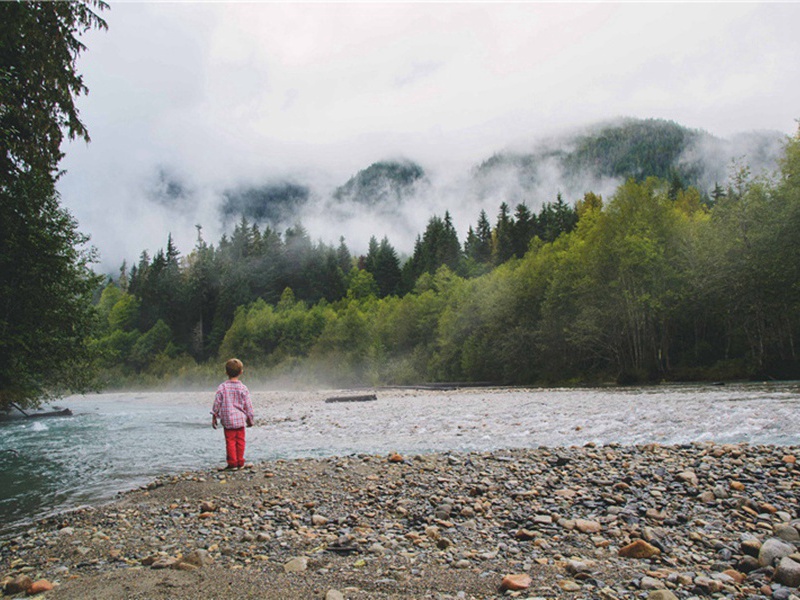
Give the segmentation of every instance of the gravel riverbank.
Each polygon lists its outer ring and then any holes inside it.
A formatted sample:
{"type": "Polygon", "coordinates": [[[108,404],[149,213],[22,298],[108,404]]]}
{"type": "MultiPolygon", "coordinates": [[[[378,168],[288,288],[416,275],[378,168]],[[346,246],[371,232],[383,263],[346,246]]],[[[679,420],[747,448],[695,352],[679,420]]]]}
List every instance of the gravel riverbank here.
{"type": "Polygon", "coordinates": [[[161,478],[142,489],[120,495],[112,504],[82,509],[37,523],[26,532],[0,542],[0,574],[6,594],[20,593],[30,582],[44,580],[56,587],[45,594],[52,599],[103,598],[251,598],[278,599],[501,598],[673,598],[706,597],[800,599],[800,484],[797,446],[720,445],[705,443],[676,446],[594,446],[401,456],[397,454],[269,461],[235,472],[203,471],[161,478]]]}

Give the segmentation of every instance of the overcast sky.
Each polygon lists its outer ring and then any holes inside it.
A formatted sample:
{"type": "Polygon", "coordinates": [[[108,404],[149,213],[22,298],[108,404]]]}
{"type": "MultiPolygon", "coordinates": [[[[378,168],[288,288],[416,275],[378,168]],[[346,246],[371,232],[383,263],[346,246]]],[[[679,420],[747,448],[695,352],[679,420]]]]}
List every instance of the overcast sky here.
{"type": "MultiPolygon", "coordinates": [[[[222,227],[214,210],[220,189],[242,182],[257,183],[284,176],[338,185],[375,160],[406,156],[435,171],[463,170],[508,146],[522,146],[569,129],[620,116],[667,119],[723,137],[742,131],[769,129],[793,134],[800,114],[800,35],[800,4],[685,3],[399,4],[112,3],[106,32],[94,32],[84,37],[88,48],[78,63],[91,93],[78,102],[93,142],[69,144],[62,166],[69,171],[59,184],[63,200],[100,252],[104,269],[164,246],[170,231],[184,254],[191,250],[199,221],[209,241],[216,242],[222,227]],[[147,200],[162,168],[192,186],[192,200],[177,213],[147,200]]],[[[361,241],[357,231],[348,231],[348,242],[358,249],[377,229],[361,241]]],[[[311,233],[322,239],[333,230],[317,222],[311,233]]]]}

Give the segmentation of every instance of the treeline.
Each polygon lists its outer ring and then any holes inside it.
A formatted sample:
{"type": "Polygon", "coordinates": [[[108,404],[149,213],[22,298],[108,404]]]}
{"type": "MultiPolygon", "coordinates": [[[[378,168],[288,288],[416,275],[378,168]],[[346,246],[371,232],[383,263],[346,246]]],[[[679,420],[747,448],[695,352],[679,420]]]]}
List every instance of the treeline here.
{"type": "Polygon", "coordinates": [[[260,300],[269,305],[277,305],[288,289],[291,297],[308,306],[336,303],[346,298],[404,296],[414,290],[418,278],[445,265],[465,278],[483,273],[514,256],[522,256],[533,236],[540,235],[552,239],[574,227],[578,216],[559,196],[556,202],[545,204],[537,216],[521,204],[513,217],[504,203],[493,229],[484,211],[462,247],[449,214],[431,217],[424,233],[417,239],[412,257],[402,263],[390,240],[371,238],[366,256],[353,256],[342,238],[338,247],[313,242],[301,224],[288,229],[282,234],[266,226],[263,230],[243,218],[230,236],[224,235],[216,247],[205,242],[199,227],[197,244],[188,256],[182,257],[169,236],[165,250],[160,250],[152,257],[143,251],[138,263],[130,269],[123,263],[118,279],[107,284],[98,301],[100,324],[93,346],[103,369],[116,369],[126,376],[171,369],[177,359],[183,365],[215,358],[239,308],[260,300]]]}
{"type": "Polygon", "coordinates": [[[295,370],[342,384],[466,380],[521,384],[608,381],[620,382],[757,377],[791,378],[800,376],[796,342],[800,321],[800,139],[789,140],[779,174],[774,179],[751,178],[745,168],[736,173],[727,189],[716,189],[713,207],[705,203],[696,188],[676,189],[675,183],[652,178],[624,183],[608,202],[590,192],[572,207],[559,198],[534,215],[522,204],[513,213],[503,204],[493,224],[483,212],[461,245],[449,215],[431,218],[412,255],[402,265],[389,241],[372,239],[366,257],[352,257],[343,240],[337,248],[312,242],[301,226],[279,233],[243,222],[214,248],[200,239],[190,255],[181,258],[171,242],[152,259],[147,255],[104,289],[98,307],[103,329],[94,342],[101,364],[117,377],[161,376],[233,355],[273,373],[295,370]]]}

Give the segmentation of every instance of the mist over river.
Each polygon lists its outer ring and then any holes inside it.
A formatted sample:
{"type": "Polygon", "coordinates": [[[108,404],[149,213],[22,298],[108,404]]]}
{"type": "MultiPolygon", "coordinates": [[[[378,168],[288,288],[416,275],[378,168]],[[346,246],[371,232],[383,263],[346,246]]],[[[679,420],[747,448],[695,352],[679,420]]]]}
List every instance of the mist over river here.
{"type": "MultiPolygon", "coordinates": [[[[247,461],[360,453],[383,454],[395,451],[408,455],[437,451],[485,451],[505,448],[617,443],[627,445],[646,443],[673,444],[700,442],[800,445],[800,382],[774,384],[670,385],[637,388],[527,389],[488,388],[439,391],[395,389],[377,391],[377,401],[325,403],[327,397],[364,394],[364,391],[252,391],[257,425],[247,431],[247,461]]],[[[71,408],[75,416],[34,419],[12,416],[0,420],[0,533],[18,529],[31,520],[69,508],[110,500],[116,493],[143,485],[159,475],[225,465],[223,433],[210,427],[212,392],[132,392],[66,397],[57,405],[71,408]]]]}

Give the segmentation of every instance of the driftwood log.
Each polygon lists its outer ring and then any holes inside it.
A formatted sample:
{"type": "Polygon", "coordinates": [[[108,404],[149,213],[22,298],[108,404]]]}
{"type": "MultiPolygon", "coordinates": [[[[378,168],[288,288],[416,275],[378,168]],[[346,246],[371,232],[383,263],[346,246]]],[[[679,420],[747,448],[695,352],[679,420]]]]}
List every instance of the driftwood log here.
{"type": "Polygon", "coordinates": [[[15,403],[10,403],[10,407],[11,406],[21,412],[25,417],[30,418],[55,417],[60,416],[72,416],[73,414],[69,408],[65,408],[60,410],[45,412],[33,413],[29,413],[25,411],[15,403]]]}
{"type": "Polygon", "coordinates": [[[343,402],[360,402],[373,401],[377,400],[377,396],[374,394],[368,394],[366,395],[344,396],[330,397],[325,400],[326,403],[343,402]]]}

